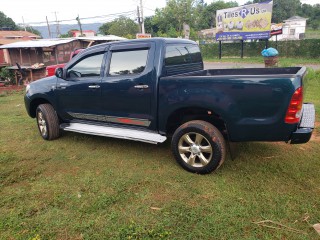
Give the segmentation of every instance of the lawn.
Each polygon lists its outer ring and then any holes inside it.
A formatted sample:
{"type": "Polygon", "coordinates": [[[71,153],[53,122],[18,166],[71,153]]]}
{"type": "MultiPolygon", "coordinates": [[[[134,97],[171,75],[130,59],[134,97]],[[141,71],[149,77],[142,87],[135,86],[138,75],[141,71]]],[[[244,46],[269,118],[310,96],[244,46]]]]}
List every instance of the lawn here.
{"type": "MultiPolygon", "coordinates": [[[[319,115],[317,119],[317,128],[311,142],[301,145],[291,145],[283,143],[241,143],[236,146],[234,161],[228,156],[223,166],[214,173],[207,175],[197,175],[186,172],[176,164],[170,150],[170,142],[158,146],[129,141],[70,133],[64,133],[62,137],[54,141],[43,141],[37,130],[35,120],[28,117],[24,108],[23,93],[1,94],[0,102],[0,239],[243,239],[320,239],[312,225],[320,222],[320,172],[319,115]],[[271,228],[256,223],[269,220],[271,228]]],[[[306,80],[305,100],[315,102],[318,113],[320,110],[320,72],[315,72],[310,70],[306,80]]]]}
{"type": "Polygon", "coordinates": [[[305,34],[307,39],[320,39],[320,30],[306,29],[306,33],[305,34]]]}

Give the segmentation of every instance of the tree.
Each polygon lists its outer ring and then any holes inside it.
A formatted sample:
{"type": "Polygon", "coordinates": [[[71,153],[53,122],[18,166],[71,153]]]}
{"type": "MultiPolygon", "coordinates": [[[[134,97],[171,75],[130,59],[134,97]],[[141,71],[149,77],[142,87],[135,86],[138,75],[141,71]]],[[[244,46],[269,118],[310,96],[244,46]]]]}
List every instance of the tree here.
{"type": "MultiPolygon", "coordinates": [[[[273,5],[272,22],[276,23],[280,23],[289,18],[300,14],[301,4],[300,0],[273,0],[273,5]]],[[[251,1],[249,1],[245,4],[254,3],[265,2],[265,0],[255,0],[251,1]]]]}
{"type": "MultiPolygon", "coordinates": [[[[42,37],[41,32],[36,29],[35,30],[32,26],[28,26],[27,28],[26,26],[26,31],[30,32],[39,36],[42,37]]],[[[25,30],[21,28],[20,28],[20,30],[25,30]]]]}
{"type": "Polygon", "coordinates": [[[7,17],[4,13],[0,11],[0,28],[8,28],[12,30],[19,30],[19,28],[11,18],[7,17]]]}
{"type": "Polygon", "coordinates": [[[308,4],[302,4],[301,7],[300,12],[299,14],[304,17],[307,18],[308,18],[307,23],[310,26],[315,30],[319,28],[320,18],[320,4],[317,4],[313,6],[308,4]]]}
{"type": "Polygon", "coordinates": [[[106,35],[112,34],[113,35],[125,37],[130,38],[134,38],[137,32],[138,34],[139,30],[139,25],[129,18],[122,16],[110,22],[104,24],[99,28],[99,32],[106,35]]]}
{"type": "Polygon", "coordinates": [[[157,34],[159,30],[158,26],[156,24],[155,25],[153,20],[154,16],[149,16],[144,19],[144,24],[146,33],[150,33],[153,36],[157,36],[157,34]]]}
{"type": "Polygon", "coordinates": [[[168,31],[173,28],[181,37],[184,23],[188,24],[192,28],[194,28],[197,22],[197,18],[196,9],[203,1],[195,0],[168,0],[166,7],[160,9],[156,9],[155,15],[153,19],[153,24],[158,26],[160,32],[166,33],[168,31]]]}
{"type": "Polygon", "coordinates": [[[234,7],[238,6],[238,2],[225,2],[221,0],[212,3],[208,5],[202,0],[168,0],[166,7],[160,9],[156,9],[155,14],[147,23],[148,31],[155,31],[157,36],[168,36],[170,37],[183,36],[183,24],[185,23],[189,25],[190,27],[191,36],[196,36],[196,32],[202,29],[210,28],[211,27],[215,27],[215,15],[217,10],[222,9],[234,7]]]}
{"type": "Polygon", "coordinates": [[[277,23],[283,22],[285,20],[293,16],[298,15],[300,8],[301,3],[300,0],[274,0],[274,4],[272,18],[272,22],[277,23]]]}
{"type": "Polygon", "coordinates": [[[202,21],[201,29],[212,28],[216,26],[216,11],[218,10],[236,7],[238,6],[238,3],[234,1],[229,2],[225,2],[221,0],[220,0],[216,2],[213,2],[207,6],[205,8],[203,13],[201,17],[202,21]]]}
{"type": "Polygon", "coordinates": [[[104,35],[108,35],[110,34],[109,31],[112,24],[112,22],[109,22],[105,23],[101,26],[99,28],[99,33],[100,33],[104,35]]]}

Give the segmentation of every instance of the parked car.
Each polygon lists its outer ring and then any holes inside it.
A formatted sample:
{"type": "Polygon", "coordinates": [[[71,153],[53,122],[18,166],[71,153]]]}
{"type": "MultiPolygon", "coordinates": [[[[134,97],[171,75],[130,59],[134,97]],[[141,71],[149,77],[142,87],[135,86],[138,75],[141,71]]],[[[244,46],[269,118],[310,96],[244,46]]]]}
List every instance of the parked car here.
{"type": "Polygon", "coordinates": [[[60,130],[153,143],[161,143],[170,137],[173,155],[181,166],[188,171],[199,173],[209,173],[216,169],[223,163],[226,153],[226,141],[238,142],[247,141],[282,141],[294,144],[308,142],[313,131],[315,116],[314,105],[310,103],[303,103],[303,78],[306,72],[306,67],[239,69],[215,69],[203,70],[203,62],[198,45],[192,41],[180,39],[171,39],[154,38],[107,43],[88,48],[74,58],[62,68],[58,68],[54,76],[31,83],[27,88],[25,104],[29,116],[36,119],[40,134],[44,140],[52,140],[60,137],[60,130]]]}
{"type": "MultiPolygon", "coordinates": [[[[46,77],[53,76],[55,74],[55,70],[58,68],[62,68],[67,64],[65,63],[60,63],[62,64],[51,65],[47,66],[46,69],[46,77]]],[[[70,60],[78,54],[83,50],[85,49],[75,49],[75,50],[71,52],[69,61],[70,60]]]]}

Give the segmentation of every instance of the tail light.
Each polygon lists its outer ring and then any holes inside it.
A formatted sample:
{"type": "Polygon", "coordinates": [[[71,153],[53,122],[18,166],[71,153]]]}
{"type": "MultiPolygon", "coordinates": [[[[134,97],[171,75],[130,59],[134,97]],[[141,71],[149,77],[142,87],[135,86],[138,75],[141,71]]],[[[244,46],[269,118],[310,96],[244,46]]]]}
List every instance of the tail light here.
{"type": "Polygon", "coordinates": [[[303,98],[303,91],[302,87],[299,87],[294,93],[289,104],[287,112],[285,118],[285,123],[291,124],[298,123],[299,123],[302,114],[303,98]]]}

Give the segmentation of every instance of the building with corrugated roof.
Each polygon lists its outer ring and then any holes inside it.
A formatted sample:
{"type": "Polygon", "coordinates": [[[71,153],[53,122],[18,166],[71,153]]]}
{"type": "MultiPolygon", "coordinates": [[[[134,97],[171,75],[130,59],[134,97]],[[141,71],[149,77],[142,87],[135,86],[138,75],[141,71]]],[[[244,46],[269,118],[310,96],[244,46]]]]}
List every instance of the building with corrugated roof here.
{"type": "MultiPolygon", "coordinates": [[[[27,31],[0,31],[0,46],[17,42],[33,40],[33,39],[37,39],[42,38],[38,35],[34,34],[27,31]]],[[[10,65],[10,59],[8,51],[5,49],[0,49],[0,66],[5,66],[10,65]]]]}

